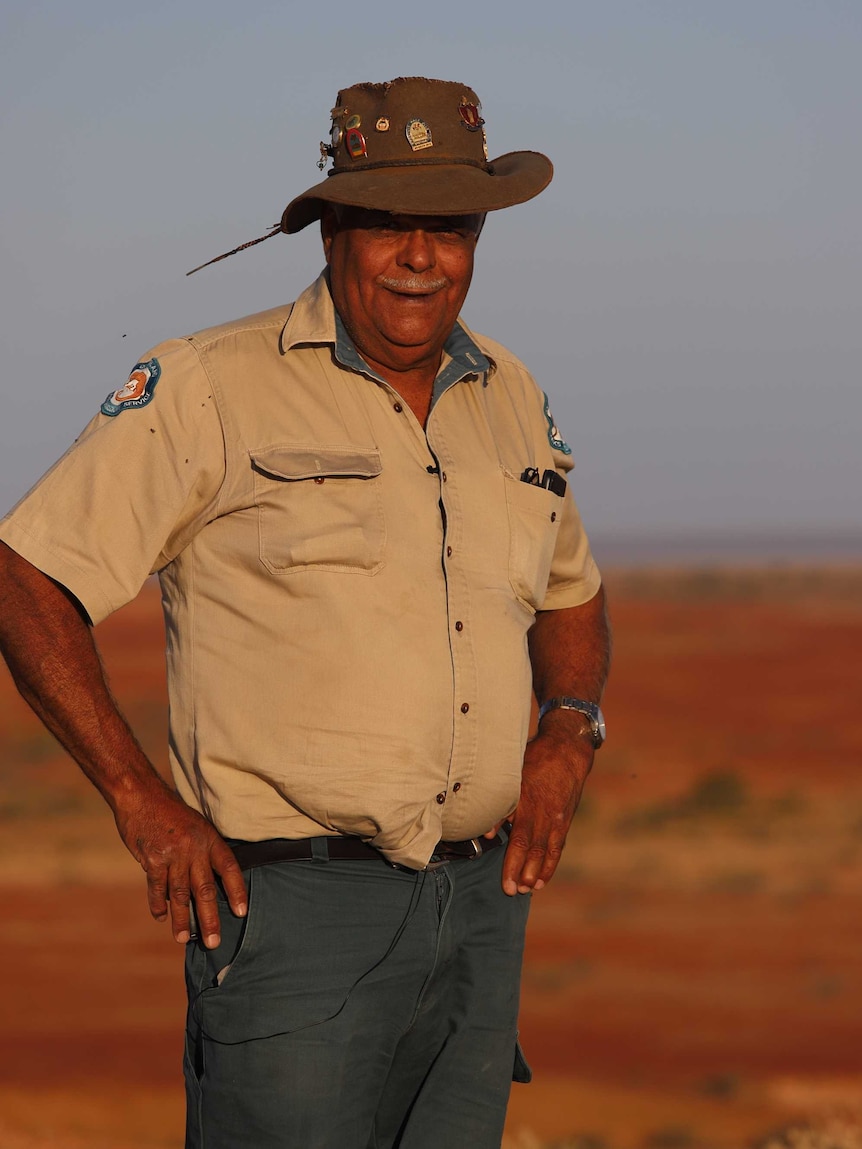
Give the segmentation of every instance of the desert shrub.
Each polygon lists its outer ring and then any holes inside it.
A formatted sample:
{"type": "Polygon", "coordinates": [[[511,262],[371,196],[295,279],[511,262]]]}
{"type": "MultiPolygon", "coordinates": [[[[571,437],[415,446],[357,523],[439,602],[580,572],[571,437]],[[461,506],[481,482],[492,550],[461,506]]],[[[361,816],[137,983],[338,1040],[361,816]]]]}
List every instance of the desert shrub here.
{"type": "Polygon", "coordinates": [[[696,780],[688,791],[677,798],[655,803],[626,813],[617,823],[617,830],[628,832],[660,829],[670,823],[708,818],[733,816],[743,811],[748,801],[748,792],[744,781],[735,772],[728,770],[718,770],[706,774],[696,780]]]}
{"type": "Polygon", "coordinates": [[[689,795],[681,801],[681,812],[695,815],[700,814],[730,814],[738,812],[747,802],[747,791],[743,781],[736,772],[724,770],[710,773],[698,780],[689,795]]]}
{"type": "Polygon", "coordinates": [[[669,1126],[649,1133],[645,1138],[643,1144],[645,1149],[691,1149],[698,1144],[696,1137],[690,1129],[684,1126],[669,1126]]]}

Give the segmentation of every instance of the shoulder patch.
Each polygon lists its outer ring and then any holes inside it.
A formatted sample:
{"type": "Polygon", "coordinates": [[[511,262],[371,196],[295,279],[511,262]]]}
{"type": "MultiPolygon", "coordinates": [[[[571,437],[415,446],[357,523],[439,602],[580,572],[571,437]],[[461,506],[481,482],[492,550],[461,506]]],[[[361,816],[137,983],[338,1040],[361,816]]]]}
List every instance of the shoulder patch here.
{"type": "Polygon", "coordinates": [[[548,436],[549,442],[552,448],[566,455],[572,455],[571,447],[562,438],[550,410],[549,399],[546,393],[544,393],[544,412],[548,425],[548,436]]]}
{"type": "Polygon", "coordinates": [[[136,364],[132,371],[126,384],[108,396],[100,408],[101,413],[108,416],[117,416],[123,409],[144,407],[152,400],[155,387],[160,377],[161,368],[157,359],[153,358],[147,362],[136,364]]]}

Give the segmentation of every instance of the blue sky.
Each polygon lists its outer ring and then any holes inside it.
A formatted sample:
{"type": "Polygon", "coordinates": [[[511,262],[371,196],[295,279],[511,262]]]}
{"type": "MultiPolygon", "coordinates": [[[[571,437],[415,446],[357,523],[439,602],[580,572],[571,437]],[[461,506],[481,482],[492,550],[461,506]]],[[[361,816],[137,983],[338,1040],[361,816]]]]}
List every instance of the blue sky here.
{"type": "Polygon", "coordinates": [[[464,316],[473,327],[505,342],[526,361],[551,398],[557,421],[574,448],[576,492],[591,530],[603,534],[739,531],[783,535],[858,531],[862,247],[859,222],[862,185],[859,133],[862,3],[813,0],[460,4],[445,0],[423,8],[379,2],[339,6],[248,3],[7,2],[0,17],[3,183],[0,265],[4,325],[0,476],[0,507],[9,506],[59,453],[153,342],[292,299],[322,266],[317,234],[280,237],[186,280],[185,270],[267,229],[292,197],[317,180],[317,151],[338,89],[358,81],[421,73],[470,83],[482,98],[492,156],[522,147],[545,151],[555,162],[556,178],[542,198],[489,218],[464,316]]]}

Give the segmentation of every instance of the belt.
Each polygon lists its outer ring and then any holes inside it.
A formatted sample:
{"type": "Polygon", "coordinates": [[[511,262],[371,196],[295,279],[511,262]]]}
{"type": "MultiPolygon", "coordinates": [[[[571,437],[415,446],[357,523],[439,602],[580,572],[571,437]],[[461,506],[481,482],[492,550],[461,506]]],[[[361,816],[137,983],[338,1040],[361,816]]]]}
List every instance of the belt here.
{"type": "MultiPolygon", "coordinates": [[[[278,838],[254,842],[230,839],[226,839],[243,870],[273,863],[306,860],[328,861],[339,860],[381,861],[401,869],[408,868],[389,863],[381,852],[358,837],[340,836],[324,836],[294,840],[278,838]]],[[[473,859],[504,844],[507,839],[498,833],[494,838],[480,838],[454,842],[440,841],[435,848],[427,868],[432,869],[439,865],[452,861],[473,859]]]]}

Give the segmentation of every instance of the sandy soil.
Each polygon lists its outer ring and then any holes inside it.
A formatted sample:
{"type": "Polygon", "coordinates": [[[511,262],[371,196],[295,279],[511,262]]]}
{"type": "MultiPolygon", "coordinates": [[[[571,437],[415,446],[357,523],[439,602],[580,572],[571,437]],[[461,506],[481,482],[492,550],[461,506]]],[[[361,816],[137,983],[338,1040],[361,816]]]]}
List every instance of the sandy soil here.
{"type": "MultiPolygon", "coordinates": [[[[862,571],[630,573],[610,579],[617,652],[606,706],[612,739],[601,753],[557,879],[534,900],[522,1003],[522,1037],[536,1079],[513,1090],[506,1149],[680,1149],[764,1144],[775,1130],[810,1123],[833,1132],[810,1136],[810,1149],[853,1149],[862,1139],[862,983],[860,972],[862,856],[862,571]]],[[[147,915],[141,873],[115,840],[113,826],[99,799],[38,726],[3,676],[0,680],[0,880],[4,910],[0,924],[0,1148],[9,1149],[179,1149],[182,1139],[180,951],[147,915]]],[[[113,686],[146,747],[164,768],[165,704],[157,592],[149,586],[140,600],[98,629],[113,686]]]]}

